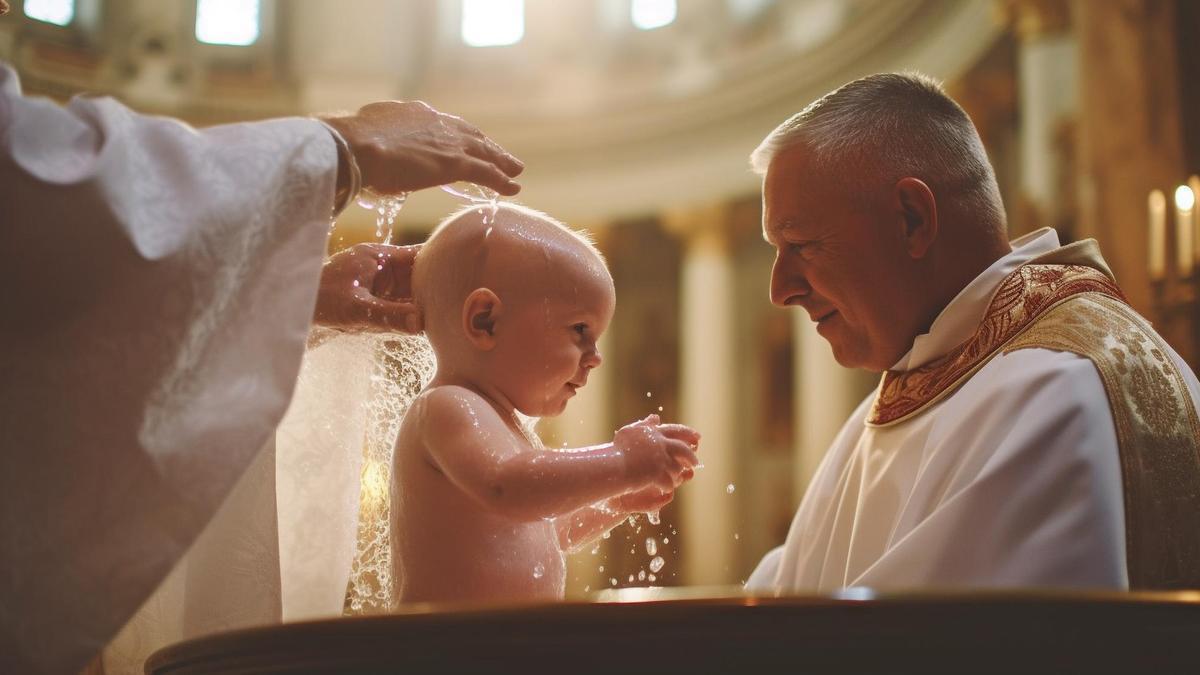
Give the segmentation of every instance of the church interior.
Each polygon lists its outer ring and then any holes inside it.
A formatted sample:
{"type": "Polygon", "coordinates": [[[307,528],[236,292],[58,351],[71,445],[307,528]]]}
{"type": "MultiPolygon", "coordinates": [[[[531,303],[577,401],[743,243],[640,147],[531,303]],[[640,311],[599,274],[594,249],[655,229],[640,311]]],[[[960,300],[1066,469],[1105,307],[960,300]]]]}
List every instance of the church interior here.
{"type": "MultiPolygon", "coordinates": [[[[448,0],[14,0],[11,14],[0,19],[0,58],[16,67],[26,92],[64,101],[77,94],[111,95],[142,112],[172,116],[196,126],[354,109],[377,99],[420,99],[472,122],[526,163],[518,201],[590,233],[609,264],[618,295],[615,317],[601,344],[605,364],[560,417],[542,420],[536,429],[548,447],[589,445],[610,439],[613,429],[651,413],[693,425],[703,434],[702,469],[655,523],[640,518],[569,561],[568,598],[644,586],[727,587],[742,584],[763,554],[783,541],[800,498],[843,419],[876,387],[878,375],[841,368],[804,313],[772,307],[766,289],[774,250],[762,240],[760,181],[748,165],[748,154],[778,123],[844,82],[875,72],[917,70],[939,79],[973,119],[987,148],[1004,199],[1010,238],[1052,226],[1064,243],[1094,237],[1133,307],[1149,320],[1194,369],[1200,367],[1200,4],[1189,0],[448,0]]],[[[373,211],[351,205],[330,232],[331,253],[363,240],[415,244],[462,202],[436,189],[412,194],[387,233],[373,211]]],[[[387,490],[363,490],[363,510],[386,508],[387,490]]],[[[383,612],[370,602],[351,605],[348,589],[347,613],[383,612]]]]}

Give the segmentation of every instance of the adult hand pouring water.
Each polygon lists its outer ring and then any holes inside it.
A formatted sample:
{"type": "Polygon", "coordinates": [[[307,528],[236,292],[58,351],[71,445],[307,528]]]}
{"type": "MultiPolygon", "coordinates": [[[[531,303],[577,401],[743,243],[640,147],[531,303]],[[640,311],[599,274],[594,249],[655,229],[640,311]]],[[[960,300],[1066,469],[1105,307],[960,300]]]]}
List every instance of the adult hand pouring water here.
{"type": "Polygon", "coordinates": [[[469,123],[419,103],[384,102],[323,120],[294,118],[194,129],[171,119],[143,116],[108,98],[78,98],[65,106],[23,95],[16,71],[0,63],[0,249],[6,257],[0,268],[0,439],[0,570],[0,672],[75,672],[97,652],[135,611],[190,545],[274,430],[288,404],[312,318],[341,329],[406,328],[407,304],[395,301],[396,272],[409,254],[389,248],[369,266],[347,255],[324,267],[328,283],[318,284],[330,221],[364,186],[386,196],[466,179],[511,196],[523,165],[469,123]],[[361,289],[392,288],[382,299],[361,289]]]}

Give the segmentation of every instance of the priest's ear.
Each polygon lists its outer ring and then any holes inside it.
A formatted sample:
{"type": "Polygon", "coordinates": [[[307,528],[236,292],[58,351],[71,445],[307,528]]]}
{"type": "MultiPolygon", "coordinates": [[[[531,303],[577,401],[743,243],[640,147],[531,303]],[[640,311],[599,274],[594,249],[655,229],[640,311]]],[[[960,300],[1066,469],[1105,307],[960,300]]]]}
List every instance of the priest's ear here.
{"type": "Polygon", "coordinates": [[[926,183],[914,177],[906,177],[897,182],[894,189],[894,206],[903,222],[903,237],[908,254],[914,259],[923,258],[938,236],[938,215],[936,199],[926,183]]]}
{"type": "Polygon", "coordinates": [[[502,311],[502,302],[494,292],[487,288],[478,288],[471,292],[464,302],[462,318],[464,332],[471,344],[483,351],[489,351],[495,347],[495,323],[502,311]]]}

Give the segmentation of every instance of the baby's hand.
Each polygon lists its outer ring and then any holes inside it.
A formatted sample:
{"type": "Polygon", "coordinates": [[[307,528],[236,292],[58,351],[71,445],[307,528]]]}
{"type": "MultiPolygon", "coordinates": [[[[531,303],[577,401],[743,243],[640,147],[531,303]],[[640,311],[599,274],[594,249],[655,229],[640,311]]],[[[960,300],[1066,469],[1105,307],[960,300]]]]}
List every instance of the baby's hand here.
{"type": "Polygon", "coordinates": [[[616,508],[622,513],[651,513],[656,512],[667,506],[673,500],[674,492],[669,490],[665,492],[652,484],[651,486],[622,495],[616,499],[616,508]]]}
{"type": "Polygon", "coordinates": [[[627,470],[633,479],[643,485],[649,483],[663,492],[669,492],[691,476],[698,461],[694,450],[701,437],[695,430],[680,424],[661,424],[658,415],[652,415],[618,430],[614,438],[614,446],[623,452],[627,461],[627,470]]]}

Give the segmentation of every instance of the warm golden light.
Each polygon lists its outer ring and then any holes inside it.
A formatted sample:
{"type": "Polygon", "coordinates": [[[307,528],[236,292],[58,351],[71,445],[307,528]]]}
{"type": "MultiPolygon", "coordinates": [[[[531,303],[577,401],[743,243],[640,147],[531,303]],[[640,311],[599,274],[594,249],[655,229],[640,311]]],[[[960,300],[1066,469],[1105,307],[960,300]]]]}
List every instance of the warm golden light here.
{"type": "Polygon", "coordinates": [[[1174,195],[1176,210],[1176,259],[1177,269],[1181,278],[1189,277],[1192,273],[1194,268],[1193,247],[1193,236],[1195,213],[1195,194],[1189,186],[1181,185],[1176,188],[1174,195]]]}
{"type": "Polygon", "coordinates": [[[1148,264],[1150,279],[1155,280],[1161,280],[1165,275],[1166,204],[1165,196],[1162,191],[1156,189],[1151,192],[1148,199],[1149,219],[1149,245],[1148,264]]]}
{"type": "Polygon", "coordinates": [[[1174,196],[1176,208],[1181,211],[1189,211],[1193,209],[1195,202],[1195,196],[1192,189],[1186,185],[1181,185],[1176,188],[1174,196]]]}
{"type": "MultiPolygon", "coordinates": [[[[1193,260],[1195,265],[1200,265],[1200,209],[1193,208],[1192,216],[1193,232],[1192,238],[1193,248],[1193,260]]],[[[1194,175],[1188,179],[1188,184],[1194,197],[1200,194],[1200,176],[1194,175]]]]}
{"type": "Polygon", "coordinates": [[[388,470],[378,461],[368,461],[362,472],[361,485],[363,502],[372,506],[382,505],[388,496],[390,476],[388,470]]]}

